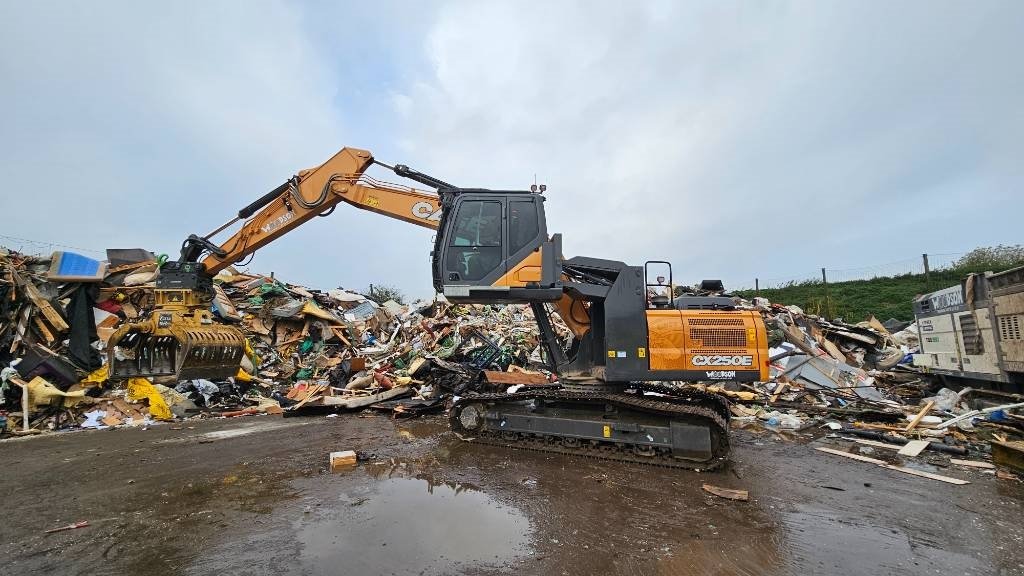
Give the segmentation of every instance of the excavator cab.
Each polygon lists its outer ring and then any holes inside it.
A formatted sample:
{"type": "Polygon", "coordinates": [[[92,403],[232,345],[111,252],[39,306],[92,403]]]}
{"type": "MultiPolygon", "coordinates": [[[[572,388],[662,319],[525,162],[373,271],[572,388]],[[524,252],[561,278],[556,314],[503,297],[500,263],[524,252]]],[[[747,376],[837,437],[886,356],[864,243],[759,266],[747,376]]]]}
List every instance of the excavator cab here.
{"type": "Polygon", "coordinates": [[[547,233],[544,209],[544,197],[534,191],[501,191],[456,189],[439,191],[445,199],[444,209],[432,254],[433,277],[436,290],[450,300],[466,302],[539,302],[556,300],[562,295],[556,265],[560,249],[560,234],[549,240],[547,233]]]}

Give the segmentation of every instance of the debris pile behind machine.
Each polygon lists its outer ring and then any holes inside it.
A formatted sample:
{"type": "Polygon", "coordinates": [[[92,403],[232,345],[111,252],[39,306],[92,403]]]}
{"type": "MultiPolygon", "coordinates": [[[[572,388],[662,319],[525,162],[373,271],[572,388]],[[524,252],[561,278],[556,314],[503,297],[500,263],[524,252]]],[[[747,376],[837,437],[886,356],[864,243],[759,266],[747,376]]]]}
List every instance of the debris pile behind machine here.
{"type": "MultiPolygon", "coordinates": [[[[370,409],[401,418],[445,409],[447,400],[471,394],[521,390],[525,386],[549,387],[557,378],[547,372],[531,309],[525,306],[453,305],[441,299],[404,305],[394,301],[377,302],[345,289],[315,290],[263,275],[230,269],[216,277],[210,311],[216,324],[236,326],[245,336],[245,353],[233,375],[219,379],[109,378],[106,342],[124,323],[146,318],[156,304],[154,293],[160,260],[146,250],[111,250],[103,262],[60,251],[47,259],[0,251],[0,363],[6,430],[14,433],[148,425],[171,419],[272,414],[296,415],[370,409]]],[[[918,440],[921,458],[936,454],[986,459],[990,448],[1005,462],[1017,462],[1024,421],[1021,396],[985,390],[946,390],[910,362],[920,342],[916,326],[870,318],[856,324],[805,314],[801,309],[757,298],[750,302],[737,299],[737,306],[761,311],[769,334],[771,379],[757,384],[685,383],[731,399],[732,426],[789,437],[826,435],[838,442],[870,443],[898,449],[918,440]]],[[[553,316],[555,331],[567,345],[573,334],[553,316]]]]}
{"type": "MultiPolygon", "coordinates": [[[[0,361],[12,369],[5,371],[4,397],[11,429],[24,430],[23,415],[28,412],[29,430],[144,425],[165,418],[285,412],[292,414],[358,409],[377,404],[399,416],[443,409],[444,398],[473,391],[502,391],[511,380],[547,384],[552,376],[535,368],[543,362],[531,310],[525,306],[452,305],[442,300],[403,305],[391,300],[379,304],[362,295],[339,288],[323,291],[286,283],[273,277],[230,270],[216,278],[210,310],[218,322],[237,326],[246,337],[245,353],[235,373],[222,379],[110,378],[105,362],[107,340],[124,324],[146,318],[155,305],[154,292],[159,263],[151,253],[142,250],[112,251],[109,262],[92,262],[93,275],[53,276],[54,262],[74,260],[69,253],[55,253],[51,260],[9,252],[0,253],[0,347],[0,361]],[[27,411],[21,402],[24,385],[29,390],[27,411]],[[35,387],[44,385],[56,392],[36,393],[35,387]],[[509,369],[520,372],[514,380],[503,376],[509,369]]],[[[571,334],[563,324],[555,327],[566,339],[571,334]]]]}

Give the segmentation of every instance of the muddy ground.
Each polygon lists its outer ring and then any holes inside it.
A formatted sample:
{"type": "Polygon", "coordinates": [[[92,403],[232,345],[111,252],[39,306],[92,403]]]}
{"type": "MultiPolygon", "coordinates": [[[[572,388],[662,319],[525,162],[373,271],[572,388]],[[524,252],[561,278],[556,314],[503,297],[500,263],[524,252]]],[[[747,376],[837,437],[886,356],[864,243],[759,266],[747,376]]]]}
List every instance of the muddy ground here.
{"type": "Polygon", "coordinates": [[[0,565],[5,574],[788,574],[1024,574],[1024,490],[1019,483],[974,470],[923,468],[972,481],[968,486],[951,485],[813,451],[824,440],[736,430],[731,465],[715,473],[699,473],[468,445],[449,434],[441,417],[402,421],[350,414],[337,417],[286,418],[265,416],[187,422],[142,429],[77,432],[0,442],[4,515],[0,527],[0,565]],[[350,472],[332,474],[326,471],[328,451],[354,449],[369,457],[350,472]],[[750,502],[727,501],[702,492],[702,483],[749,490],[750,502]],[[89,527],[46,535],[43,530],[87,519],[89,527]]]}

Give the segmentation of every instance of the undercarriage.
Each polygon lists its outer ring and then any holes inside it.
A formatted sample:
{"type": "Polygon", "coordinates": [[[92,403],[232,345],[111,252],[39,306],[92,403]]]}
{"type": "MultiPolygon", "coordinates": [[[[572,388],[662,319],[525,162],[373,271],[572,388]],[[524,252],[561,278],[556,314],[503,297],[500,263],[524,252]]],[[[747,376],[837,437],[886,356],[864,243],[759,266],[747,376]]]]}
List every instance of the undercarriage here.
{"type": "Polygon", "coordinates": [[[453,405],[450,414],[450,426],[463,440],[492,445],[678,468],[709,470],[719,467],[728,457],[728,402],[720,396],[689,388],[676,388],[650,382],[619,385],[620,391],[590,391],[579,388],[552,388],[523,390],[511,393],[478,394],[461,398],[453,405]]]}

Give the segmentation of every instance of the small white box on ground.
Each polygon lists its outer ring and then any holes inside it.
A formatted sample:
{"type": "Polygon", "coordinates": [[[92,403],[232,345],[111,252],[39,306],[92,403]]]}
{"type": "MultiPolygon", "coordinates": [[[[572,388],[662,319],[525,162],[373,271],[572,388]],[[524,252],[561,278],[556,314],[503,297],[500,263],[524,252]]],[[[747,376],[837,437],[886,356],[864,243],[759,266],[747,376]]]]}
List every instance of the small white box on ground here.
{"type": "Polygon", "coordinates": [[[353,467],[357,462],[357,456],[355,451],[349,450],[330,453],[329,458],[330,468],[331,472],[335,472],[353,467]]]}

